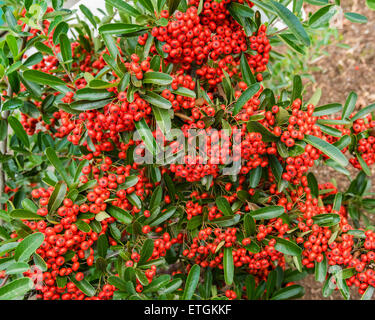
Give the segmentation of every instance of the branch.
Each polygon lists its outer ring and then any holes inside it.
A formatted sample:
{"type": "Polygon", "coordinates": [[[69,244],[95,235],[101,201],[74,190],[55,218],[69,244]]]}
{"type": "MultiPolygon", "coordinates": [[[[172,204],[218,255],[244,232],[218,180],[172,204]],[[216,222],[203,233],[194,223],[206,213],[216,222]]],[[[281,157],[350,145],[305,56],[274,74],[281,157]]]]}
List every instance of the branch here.
{"type": "Polygon", "coordinates": [[[9,277],[9,275],[6,275],[3,281],[0,285],[0,288],[4,286],[6,283],[9,277]]]}

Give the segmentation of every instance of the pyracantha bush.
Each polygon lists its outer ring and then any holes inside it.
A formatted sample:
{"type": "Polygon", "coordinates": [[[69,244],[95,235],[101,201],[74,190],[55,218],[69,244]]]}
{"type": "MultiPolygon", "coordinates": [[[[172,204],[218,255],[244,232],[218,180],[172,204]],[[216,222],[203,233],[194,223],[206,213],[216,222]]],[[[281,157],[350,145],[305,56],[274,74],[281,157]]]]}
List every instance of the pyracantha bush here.
{"type": "MultiPolygon", "coordinates": [[[[278,57],[273,51],[282,41],[298,52],[310,43],[308,30],[327,27],[333,11],[323,7],[310,16],[306,25],[300,22],[302,1],[293,2],[293,13],[278,1],[138,0],[130,4],[122,0],[106,0],[107,14],[98,19],[84,5],[79,6],[86,19],[76,18],[56,0],[49,8],[45,1],[24,1],[3,7],[7,33],[0,43],[0,69],[2,94],[0,132],[2,147],[0,254],[0,299],[35,298],[44,300],[127,299],[286,299],[302,297],[305,289],[296,282],[314,271],[326,297],[337,289],[348,299],[353,286],[366,298],[371,298],[375,284],[375,232],[366,213],[374,211],[375,203],[370,192],[370,167],[375,161],[374,104],[355,112],[357,94],[350,93],[344,106],[338,103],[319,106],[315,95],[308,103],[302,100],[302,79],[295,75],[292,88],[276,94],[261,84],[264,78],[273,79],[268,65],[278,57]],[[320,162],[348,176],[351,182],[348,191],[341,190],[331,181],[318,182],[311,170],[320,162]],[[355,179],[350,178],[349,164],[360,171],[355,179]],[[282,20],[286,27],[276,31],[272,21],[282,20]],[[269,20],[262,21],[258,8],[268,13],[269,20]],[[177,130],[182,139],[173,139],[177,130]],[[185,151],[196,151],[195,156],[185,151]]],[[[358,20],[363,16],[348,14],[349,19],[358,20]]]]}

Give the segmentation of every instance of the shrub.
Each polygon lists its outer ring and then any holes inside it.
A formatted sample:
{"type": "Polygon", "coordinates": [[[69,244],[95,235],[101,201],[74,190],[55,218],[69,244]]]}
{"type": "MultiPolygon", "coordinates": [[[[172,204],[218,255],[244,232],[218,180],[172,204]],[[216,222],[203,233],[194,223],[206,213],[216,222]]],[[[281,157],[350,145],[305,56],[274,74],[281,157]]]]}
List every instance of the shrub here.
{"type": "MultiPolygon", "coordinates": [[[[277,65],[280,57],[273,48],[283,43],[302,56],[310,43],[310,31],[326,29],[340,2],[306,1],[320,7],[301,24],[302,1],[293,1],[292,12],[278,1],[137,0],[133,6],[122,0],[106,0],[106,11],[100,19],[82,4],[80,9],[86,19],[71,20],[74,13],[62,7],[62,1],[52,1],[52,8],[43,1],[24,0],[3,7],[6,34],[0,45],[2,100],[0,131],[2,142],[0,187],[1,191],[0,262],[0,299],[26,299],[32,296],[44,300],[123,299],[287,299],[302,297],[304,290],[297,282],[311,272],[322,285],[324,297],[338,289],[346,299],[350,296],[349,287],[354,286],[364,298],[371,298],[375,284],[375,233],[367,214],[373,212],[375,203],[370,192],[370,166],[375,162],[374,105],[355,111],[357,95],[352,91],[345,102],[318,106],[318,93],[308,102],[303,102],[301,77],[296,74],[286,90],[276,93],[262,84],[263,79],[273,80],[270,64],[277,65]],[[319,183],[310,169],[319,162],[348,176],[351,182],[347,191],[339,190],[334,183],[319,183]],[[350,179],[349,164],[360,171],[355,179],[350,179]],[[275,18],[286,25],[278,30],[274,28],[275,18]],[[268,14],[269,21],[262,21],[259,9],[268,14]]],[[[344,16],[354,22],[365,22],[366,18],[353,12],[344,16]]]]}

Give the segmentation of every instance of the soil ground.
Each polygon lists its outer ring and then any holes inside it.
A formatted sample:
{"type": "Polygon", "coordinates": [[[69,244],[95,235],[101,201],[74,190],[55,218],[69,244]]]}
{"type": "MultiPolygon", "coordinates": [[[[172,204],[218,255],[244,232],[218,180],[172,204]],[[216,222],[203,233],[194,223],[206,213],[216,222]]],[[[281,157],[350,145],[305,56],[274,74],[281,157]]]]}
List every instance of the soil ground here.
{"type": "MultiPolygon", "coordinates": [[[[325,49],[331,54],[315,64],[322,71],[313,72],[316,82],[312,89],[322,88],[322,95],[319,105],[335,102],[344,103],[346,98],[351,91],[355,91],[358,95],[357,109],[359,109],[375,102],[375,12],[367,8],[364,0],[345,0],[341,2],[344,12],[356,12],[365,15],[368,19],[368,23],[364,24],[356,24],[343,19],[343,24],[340,32],[343,36],[345,44],[349,45],[350,49],[341,48],[330,46],[325,49]]],[[[302,299],[321,300],[325,300],[342,299],[340,292],[335,292],[330,298],[324,298],[321,293],[322,284],[315,282],[314,276],[309,276],[299,283],[305,287],[306,294],[302,299]]],[[[337,182],[338,189],[342,191],[347,187],[349,182],[347,178],[333,170],[325,167],[315,169],[315,173],[320,183],[327,182],[334,177],[337,182]]],[[[360,299],[360,297],[353,288],[351,299],[360,299]]],[[[372,172],[372,191],[374,191],[375,180],[374,169],[372,172]]],[[[352,169],[353,176],[357,174],[358,170],[352,169]]]]}

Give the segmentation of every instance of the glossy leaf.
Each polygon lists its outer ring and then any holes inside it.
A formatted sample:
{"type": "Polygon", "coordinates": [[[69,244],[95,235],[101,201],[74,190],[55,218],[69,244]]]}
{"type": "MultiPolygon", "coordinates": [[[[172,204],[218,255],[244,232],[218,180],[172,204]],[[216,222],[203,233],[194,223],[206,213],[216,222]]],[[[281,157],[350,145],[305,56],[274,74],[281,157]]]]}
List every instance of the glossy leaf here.
{"type": "Polygon", "coordinates": [[[257,220],[266,219],[270,219],[278,217],[284,213],[284,207],[280,206],[269,206],[258,209],[250,211],[250,215],[251,215],[253,219],[257,220]]]}
{"type": "Polygon", "coordinates": [[[237,100],[234,105],[233,114],[233,116],[238,114],[241,110],[244,105],[259,91],[260,87],[259,83],[255,83],[245,90],[237,100]]]}
{"type": "Polygon", "coordinates": [[[23,277],[25,278],[20,278],[13,281],[5,285],[0,288],[0,299],[3,300],[8,300],[19,299],[19,298],[24,296],[27,292],[33,288],[33,283],[31,279],[27,277],[23,277]]]}
{"type": "Polygon", "coordinates": [[[188,275],[186,282],[184,291],[182,296],[182,300],[190,300],[193,296],[198,284],[200,276],[200,266],[195,264],[191,268],[188,275]]]}
{"type": "Polygon", "coordinates": [[[348,165],[348,161],[346,157],[342,154],[340,150],[331,144],[321,139],[311,135],[305,135],[304,141],[309,144],[313,146],[321,151],[333,160],[344,167],[348,165]]]}
{"type": "Polygon", "coordinates": [[[233,283],[234,273],[234,266],[232,248],[230,247],[228,248],[224,248],[223,266],[224,272],[224,276],[225,282],[227,285],[231,285],[233,283]]]}
{"type": "Polygon", "coordinates": [[[15,250],[15,252],[14,257],[16,261],[27,261],[35,251],[43,242],[45,237],[44,234],[40,233],[41,232],[37,232],[32,234],[31,234],[24,238],[19,244],[15,250]]]}
{"type": "Polygon", "coordinates": [[[293,14],[290,10],[280,3],[273,0],[269,0],[272,6],[279,16],[289,28],[292,33],[303,43],[307,46],[311,45],[310,44],[310,39],[298,18],[293,14]]]}
{"type": "Polygon", "coordinates": [[[223,214],[225,216],[232,216],[233,214],[233,212],[229,203],[227,199],[223,197],[217,197],[215,201],[218,208],[223,214]]]}

